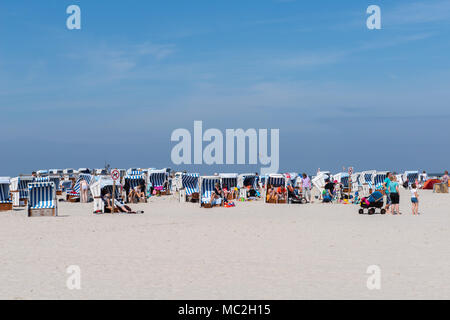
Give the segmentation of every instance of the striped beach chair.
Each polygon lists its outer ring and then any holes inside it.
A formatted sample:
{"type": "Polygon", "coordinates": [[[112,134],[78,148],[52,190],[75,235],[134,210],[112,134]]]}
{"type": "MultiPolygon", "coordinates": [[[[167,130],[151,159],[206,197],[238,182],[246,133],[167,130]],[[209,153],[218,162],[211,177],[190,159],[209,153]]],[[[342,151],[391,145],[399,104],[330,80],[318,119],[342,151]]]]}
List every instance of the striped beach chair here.
{"type": "Polygon", "coordinates": [[[419,177],[419,171],[405,171],[403,175],[403,180],[404,182],[408,181],[408,186],[411,187],[411,185],[417,181],[418,181],[419,177]]]}
{"type": "Polygon", "coordinates": [[[267,202],[267,186],[271,186],[275,188],[283,186],[286,190],[285,199],[277,203],[287,203],[287,186],[288,180],[285,175],[281,174],[268,174],[266,182],[265,194],[264,196],[266,204],[267,202]]]}
{"type": "Polygon", "coordinates": [[[338,183],[342,184],[344,189],[348,189],[349,187],[349,174],[345,172],[343,172],[333,175],[333,180],[337,180],[338,182],[338,183]]]}
{"type": "Polygon", "coordinates": [[[259,176],[258,176],[254,174],[240,174],[238,177],[238,184],[237,186],[239,190],[239,198],[242,198],[247,199],[247,194],[249,190],[253,190],[257,191],[259,188],[259,176]]]}
{"type": "Polygon", "coordinates": [[[179,191],[180,191],[180,202],[186,201],[190,201],[199,199],[199,174],[197,173],[183,173],[181,176],[181,187],[179,191]]]}
{"type": "Polygon", "coordinates": [[[55,176],[53,175],[48,177],[49,179],[49,181],[53,182],[55,184],[56,192],[57,195],[61,195],[62,193],[61,183],[61,179],[60,176],[55,176]]]}
{"type": "Polygon", "coordinates": [[[376,170],[370,170],[366,171],[362,171],[360,179],[362,183],[362,196],[366,196],[370,195],[371,191],[374,191],[374,180],[373,182],[374,177],[376,174],[376,170]]]}
{"type": "Polygon", "coordinates": [[[63,174],[62,175],[65,179],[69,179],[74,178],[75,172],[75,170],[71,168],[67,168],[63,170],[63,174]]]}
{"type": "Polygon", "coordinates": [[[199,184],[198,186],[199,174],[197,173],[186,173],[182,175],[182,184],[183,188],[185,188],[187,197],[188,196],[190,196],[195,193],[199,193],[199,184]]]}
{"type": "MultiPolygon", "coordinates": [[[[220,176],[221,184],[222,188],[226,188],[230,193],[231,191],[232,193],[233,189],[237,188],[238,182],[238,174],[236,173],[222,173],[218,175],[220,176]]],[[[233,199],[238,196],[237,192],[234,192],[235,196],[233,199]]],[[[229,200],[232,200],[230,197],[229,200]]]]}
{"type": "Polygon", "coordinates": [[[55,186],[53,182],[33,182],[28,184],[28,215],[29,217],[36,216],[57,216],[57,208],[56,190],[55,186]]]}
{"type": "Polygon", "coordinates": [[[373,183],[375,190],[380,191],[384,190],[383,189],[384,180],[387,178],[387,171],[377,171],[373,179],[374,182],[373,183]]]}
{"type": "Polygon", "coordinates": [[[72,189],[66,191],[67,195],[67,199],[72,202],[78,201],[76,200],[80,198],[81,181],[83,180],[86,181],[89,186],[93,183],[94,180],[92,175],[84,173],[80,173],[82,174],[78,174],[78,177],[72,189]]]}
{"type": "Polygon", "coordinates": [[[217,182],[218,183],[220,184],[220,177],[216,176],[203,176],[199,178],[200,194],[200,207],[202,207],[206,205],[220,205],[221,203],[221,199],[217,199],[214,203],[211,203],[211,196],[217,182]]]}
{"type": "Polygon", "coordinates": [[[23,207],[27,205],[28,199],[28,184],[34,181],[35,178],[31,176],[21,176],[13,178],[12,177],[11,182],[10,191],[12,195],[12,199],[13,207],[23,207]]]}
{"type": "Polygon", "coordinates": [[[7,211],[12,210],[12,202],[10,190],[10,177],[0,177],[0,211],[7,211]]]}
{"type": "Polygon", "coordinates": [[[168,184],[168,173],[166,169],[162,169],[158,170],[154,169],[148,172],[147,183],[155,190],[160,191],[162,195],[163,193],[167,194],[169,193],[168,184]]]}
{"type": "Polygon", "coordinates": [[[44,177],[48,175],[49,173],[49,171],[47,170],[38,170],[36,173],[38,177],[44,177]]]}
{"type": "Polygon", "coordinates": [[[36,177],[34,180],[34,182],[49,182],[50,180],[51,179],[47,176],[48,177],[36,177]]]}
{"type": "MultiPolygon", "coordinates": [[[[145,187],[145,179],[143,174],[136,174],[134,175],[126,175],[123,180],[124,187],[125,186],[127,186],[130,187],[125,189],[129,191],[128,192],[136,187],[137,187],[143,184],[145,187]]],[[[135,171],[131,173],[137,173],[142,171],[135,171]]],[[[128,195],[126,195],[127,201],[128,203],[128,195]]],[[[144,188],[144,191],[146,191],[146,188],[144,188]]]]}

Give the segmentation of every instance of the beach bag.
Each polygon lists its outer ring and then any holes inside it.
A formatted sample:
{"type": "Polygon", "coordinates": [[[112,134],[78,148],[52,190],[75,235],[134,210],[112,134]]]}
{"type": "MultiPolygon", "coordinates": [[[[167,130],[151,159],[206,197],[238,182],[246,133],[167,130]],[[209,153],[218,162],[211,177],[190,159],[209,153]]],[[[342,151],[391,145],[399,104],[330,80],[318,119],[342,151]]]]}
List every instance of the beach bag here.
{"type": "Polygon", "coordinates": [[[328,194],[323,197],[323,202],[331,202],[332,199],[330,195],[329,196],[328,194]]]}

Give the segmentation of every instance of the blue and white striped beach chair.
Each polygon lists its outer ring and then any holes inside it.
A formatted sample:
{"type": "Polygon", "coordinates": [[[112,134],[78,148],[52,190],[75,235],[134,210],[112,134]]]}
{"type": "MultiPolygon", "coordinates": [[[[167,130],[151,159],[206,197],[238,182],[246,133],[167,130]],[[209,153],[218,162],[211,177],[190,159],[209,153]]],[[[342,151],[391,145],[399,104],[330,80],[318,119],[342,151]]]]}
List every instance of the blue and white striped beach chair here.
{"type": "Polygon", "coordinates": [[[382,191],[384,182],[387,177],[387,171],[377,171],[375,175],[374,176],[374,182],[375,190],[382,191]]]}
{"type": "Polygon", "coordinates": [[[80,198],[80,192],[81,186],[80,184],[82,180],[86,181],[89,186],[93,183],[94,180],[92,175],[84,173],[80,173],[82,174],[79,174],[77,179],[72,189],[73,190],[68,190],[66,191],[70,199],[75,199],[80,198]]]}
{"type": "Polygon", "coordinates": [[[247,194],[249,190],[251,190],[258,191],[259,187],[259,176],[249,173],[251,174],[240,174],[238,177],[238,184],[237,186],[239,190],[239,198],[242,198],[247,199],[248,194],[247,194]],[[247,188],[249,187],[250,189],[247,188]]]}
{"type": "Polygon", "coordinates": [[[153,169],[148,172],[148,176],[147,180],[148,184],[151,184],[152,188],[158,190],[167,194],[169,190],[168,189],[168,173],[166,169],[157,170],[153,169]]]}
{"type": "Polygon", "coordinates": [[[362,196],[369,196],[370,194],[370,190],[374,191],[374,182],[373,180],[376,173],[376,170],[371,170],[367,171],[362,171],[360,179],[362,183],[362,196]]]}
{"type": "MultiPolygon", "coordinates": [[[[137,174],[135,175],[126,175],[123,180],[124,186],[128,186],[129,187],[125,189],[129,191],[141,185],[143,185],[145,186],[145,179],[143,175],[141,174],[137,174]]],[[[129,201],[128,196],[127,194],[126,196],[127,200],[129,201]]],[[[143,191],[146,191],[146,186],[143,191]]],[[[137,171],[132,172],[135,173],[137,173],[137,171]]]]}
{"type": "Polygon", "coordinates": [[[416,182],[419,178],[419,171],[405,171],[403,175],[403,180],[404,182],[408,181],[408,185],[410,188],[412,184],[416,182]]]}
{"type": "Polygon", "coordinates": [[[36,177],[34,180],[34,182],[49,182],[50,180],[51,179],[47,176],[45,177],[36,177]]]}
{"type": "Polygon", "coordinates": [[[35,178],[31,176],[20,176],[11,179],[11,183],[10,190],[12,197],[13,207],[22,207],[27,205],[28,197],[28,183],[29,183],[33,182],[35,178]]]}
{"type": "Polygon", "coordinates": [[[28,216],[57,216],[57,207],[56,190],[55,186],[53,182],[34,182],[28,184],[28,189],[29,193],[28,200],[28,216]]]}
{"type": "Polygon", "coordinates": [[[208,204],[212,205],[220,205],[221,203],[221,199],[216,199],[212,204],[211,201],[211,196],[216,184],[219,183],[220,186],[220,177],[216,176],[201,176],[199,181],[200,189],[200,200],[199,202],[201,207],[208,204]]]}
{"type": "Polygon", "coordinates": [[[12,201],[10,191],[10,177],[0,177],[0,211],[7,211],[12,210],[12,201]]]}
{"type": "Polygon", "coordinates": [[[199,193],[199,174],[197,173],[184,173],[182,176],[182,186],[185,190],[186,192],[186,196],[189,197],[193,195],[195,193],[199,193]]]}
{"type": "Polygon", "coordinates": [[[284,187],[286,191],[283,200],[277,202],[280,203],[287,203],[287,179],[285,175],[281,174],[269,174],[267,177],[266,183],[265,194],[265,201],[267,204],[267,189],[269,185],[273,188],[284,187]]]}
{"type": "Polygon", "coordinates": [[[229,200],[235,199],[238,195],[237,192],[234,192],[234,189],[237,188],[238,182],[238,174],[236,173],[221,173],[219,175],[221,182],[221,186],[229,192],[230,192],[235,195],[234,196],[233,198],[229,198],[229,200]]]}

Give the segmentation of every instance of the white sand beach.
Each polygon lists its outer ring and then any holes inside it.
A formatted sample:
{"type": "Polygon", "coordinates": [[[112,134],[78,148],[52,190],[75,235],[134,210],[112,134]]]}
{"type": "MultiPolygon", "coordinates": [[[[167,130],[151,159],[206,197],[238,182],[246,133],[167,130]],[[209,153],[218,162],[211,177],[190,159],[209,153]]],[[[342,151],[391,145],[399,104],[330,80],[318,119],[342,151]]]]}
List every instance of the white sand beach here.
{"type": "Polygon", "coordinates": [[[59,217],[27,218],[24,210],[0,212],[0,299],[343,299],[450,299],[450,223],[450,194],[434,194],[430,191],[421,191],[420,216],[411,216],[409,193],[402,189],[401,202],[402,216],[358,215],[358,206],[338,204],[274,205],[257,202],[238,203],[236,208],[201,209],[195,204],[181,204],[172,197],[152,198],[149,203],[131,206],[146,211],[140,215],[108,214],[92,215],[92,204],[59,203],[59,217]],[[369,265],[378,265],[381,269],[381,290],[369,290],[366,285],[367,277],[366,271],[369,265]],[[81,269],[81,290],[69,290],[65,284],[69,275],[65,272],[69,265],[78,265],[81,269]]]}

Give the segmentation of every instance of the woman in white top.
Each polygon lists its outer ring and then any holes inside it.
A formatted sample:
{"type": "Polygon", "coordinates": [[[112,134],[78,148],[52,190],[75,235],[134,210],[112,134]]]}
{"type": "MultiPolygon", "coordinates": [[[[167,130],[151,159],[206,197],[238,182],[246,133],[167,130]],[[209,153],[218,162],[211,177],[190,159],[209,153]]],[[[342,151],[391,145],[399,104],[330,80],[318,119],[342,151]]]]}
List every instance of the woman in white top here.
{"type": "Polygon", "coordinates": [[[413,183],[410,190],[411,194],[412,210],[412,214],[414,215],[418,215],[419,198],[417,190],[417,187],[415,183],[413,183]]]}

